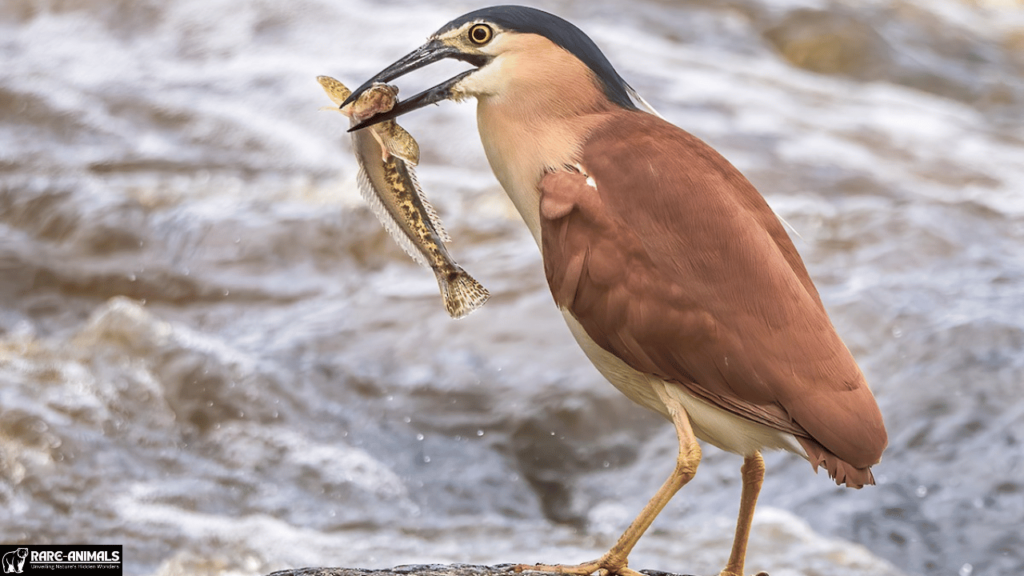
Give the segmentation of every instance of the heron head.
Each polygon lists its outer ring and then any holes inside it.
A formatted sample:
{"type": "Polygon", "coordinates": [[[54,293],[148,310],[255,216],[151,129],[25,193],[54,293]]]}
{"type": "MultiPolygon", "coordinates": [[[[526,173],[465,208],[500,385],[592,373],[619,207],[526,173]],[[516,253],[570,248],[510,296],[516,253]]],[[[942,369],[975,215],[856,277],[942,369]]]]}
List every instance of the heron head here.
{"type": "Polygon", "coordinates": [[[472,68],[399,103],[389,111],[369,118],[351,128],[356,130],[446,99],[460,100],[469,97],[503,96],[514,83],[539,85],[556,81],[585,90],[595,87],[602,98],[625,108],[636,108],[630,96],[635,94],[592,40],[576,26],[558,16],[533,8],[518,6],[496,6],[473,11],[453,20],[432,34],[426,43],[381,71],[354,91],[344,104],[351,102],[376,83],[387,83],[410,72],[446,58],[468,62],[472,68]]]}

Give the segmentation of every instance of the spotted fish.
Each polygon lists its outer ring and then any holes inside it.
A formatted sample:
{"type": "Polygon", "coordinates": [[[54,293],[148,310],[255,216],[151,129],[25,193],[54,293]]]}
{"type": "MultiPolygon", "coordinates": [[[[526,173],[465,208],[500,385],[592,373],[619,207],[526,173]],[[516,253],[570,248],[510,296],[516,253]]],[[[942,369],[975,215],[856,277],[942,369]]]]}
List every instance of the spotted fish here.
{"type": "MultiPolygon", "coordinates": [[[[398,244],[418,263],[431,267],[435,274],[446,309],[453,318],[461,318],[484,304],[489,297],[488,291],[453,260],[442,243],[450,241],[435,210],[427,200],[413,170],[419,159],[419,148],[413,137],[392,119],[352,133],[353,145],[359,166],[358,180],[360,191],[384,227],[398,244]]],[[[379,113],[389,111],[397,101],[397,88],[384,84],[376,84],[364,93],[359,99],[340,110],[353,124],[379,113]]],[[[332,102],[339,106],[352,93],[339,80],[326,76],[318,76],[318,80],[332,102]]]]}

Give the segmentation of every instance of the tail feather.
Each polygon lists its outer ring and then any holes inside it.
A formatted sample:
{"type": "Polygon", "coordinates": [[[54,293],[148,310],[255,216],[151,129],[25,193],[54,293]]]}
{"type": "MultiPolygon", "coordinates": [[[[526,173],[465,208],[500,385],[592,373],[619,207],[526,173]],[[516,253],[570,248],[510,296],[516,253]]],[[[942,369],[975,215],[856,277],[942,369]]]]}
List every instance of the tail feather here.
{"type": "Polygon", "coordinates": [[[476,280],[461,268],[456,266],[454,270],[449,272],[441,271],[436,271],[437,279],[445,306],[451,317],[457,319],[464,317],[484,304],[490,296],[488,291],[476,280]]]}
{"type": "Polygon", "coordinates": [[[861,488],[865,485],[875,485],[875,480],[870,467],[858,468],[841,459],[816,441],[812,439],[797,436],[797,439],[804,449],[815,472],[817,472],[819,466],[825,468],[829,475],[838,484],[857,489],[861,488]]]}

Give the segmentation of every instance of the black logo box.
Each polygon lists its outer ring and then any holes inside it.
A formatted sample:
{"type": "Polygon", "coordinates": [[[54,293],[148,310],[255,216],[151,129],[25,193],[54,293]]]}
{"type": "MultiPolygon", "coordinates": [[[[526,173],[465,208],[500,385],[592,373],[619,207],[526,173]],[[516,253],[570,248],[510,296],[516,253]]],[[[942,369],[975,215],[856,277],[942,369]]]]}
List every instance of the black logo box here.
{"type": "Polygon", "coordinates": [[[113,576],[122,574],[123,549],[122,545],[92,545],[86,544],[76,545],[72,544],[66,545],[0,544],[0,576],[8,574],[32,574],[55,573],[71,576],[82,574],[90,575],[103,574],[113,576]]]}

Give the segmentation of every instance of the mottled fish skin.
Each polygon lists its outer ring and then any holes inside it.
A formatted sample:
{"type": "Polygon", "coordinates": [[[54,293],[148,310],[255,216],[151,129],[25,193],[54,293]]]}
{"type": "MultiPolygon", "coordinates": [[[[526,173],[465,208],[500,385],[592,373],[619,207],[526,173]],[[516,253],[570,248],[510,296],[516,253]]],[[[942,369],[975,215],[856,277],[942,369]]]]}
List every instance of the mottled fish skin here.
{"type": "Polygon", "coordinates": [[[339,106],[351,95],[351,91],[342,83],[333,77],[325,76],[318,76],[317,79],[328,96],[335,104],[339,106]]]}
{"type": "MultiPolygon", "coordinates": [[[[392,120],[352,133],[354,150],[360,167],[359,184],[361,192],[385,228],[413,259],[433,269],[447,310],[453,318],[461,318],[482,305],[489,297],[488,291],[467,273],[451,258],[443,244],[449,240],[435,211],[425,197],[412,168],[418,161],[419,154],[418,145],[412,137],[392,120]]],[[[397,100],[397,88],[378,83],[365,92],[359,99],[340,111],[356,122],[392,108],[397,100]]],[[[334,104],[340,105],[351,92],[340,82],[328,76],[319,76],[318,80],[334,104]]]]}
{"type": "MultiPolygon", "coordinates": [[[[399,157],[414,166],[418,164],[419,156],[418,144],[413,137],[393,120],[377,124],[372,131],[379,143],[388,153],[399,157]]],[[[390,85],[376,84],[355,102],[340,111],[357,122],[391,109],[396,102],[398,89],[390,85]]],[[[329,76],[317,76],[318,80],[332,102],[340,106],[352,92],[339,81],[329,76]]],[[[382,160],[387,160],[386,154],[382,154],[382,160]]]]}

